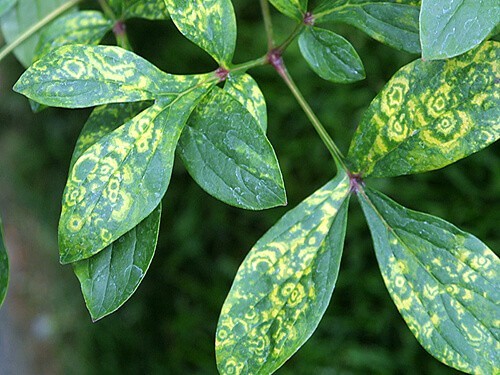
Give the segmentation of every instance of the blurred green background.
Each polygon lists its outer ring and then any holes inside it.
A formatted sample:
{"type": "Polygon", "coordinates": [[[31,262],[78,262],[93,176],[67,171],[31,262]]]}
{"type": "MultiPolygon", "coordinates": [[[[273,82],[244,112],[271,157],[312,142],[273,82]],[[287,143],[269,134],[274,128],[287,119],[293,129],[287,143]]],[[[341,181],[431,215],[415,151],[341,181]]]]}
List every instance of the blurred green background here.
{"type": "MultiPolygon", "coordinates": [[[[57,224],[61,199],[73,146],[89,111],[51,109],[33,115],[25,99],[10,90],[23,70],[12,55],[0,64],[0,213],[3,219],[12,266],[11,286],[6,302],[0,313],[0,374],[216,374],[214,346],[214,337],[219,312],[240,263],[254,243],[279,217],[333,177],[335,169],[328,153],[285,86],[271,68],[265,67],[251,71],[268,100],[269,136],[279,158],[288,192],[289,206],[262,212],[249,212],[226,206],[207,195],[194,183],[178,160],[165,201],[158,249],[147,276],[135,295],[116,313],[95,324],[91,323],[71,267],[58,265],[57,224]]],[[[410,333],[387,293],[378,269],[368,230],[356,199],[352,199],[346,243],[338,283],[329,308],[317,331],[306,345],[277,374],[452,374],[457,372],[442,365],[425,352],[410,333]]],[[[498,249],[500,173],[498,152],[491,148],[440,171],[414,176],[368,182],[405,206],[439,216],[476,235],[494,249],[498,249]]],[[[417,57],[396,51],[371,40],[354,28],[331,25],[355,46],[365,64],[368,79],[352,85],[335,85],[315,77],[299,54],[296,43],[285,53],[285,60],[298,85],[344,153],[363,111],[389,78],[401,67],[417,57]]],[[[206,54],[181,36],[170,22],[132,20],[127,24],[133,48],[162,69],[174,73],[197,73],[215,69],[215,65],[206,54]]],[[[235,0],[239,31],[236,63],[263,55],[266,43],[258,3],[254,0],[235,0]]],[[[294,26],[274,11],[277,40],[284,38],[294,26]]]]}

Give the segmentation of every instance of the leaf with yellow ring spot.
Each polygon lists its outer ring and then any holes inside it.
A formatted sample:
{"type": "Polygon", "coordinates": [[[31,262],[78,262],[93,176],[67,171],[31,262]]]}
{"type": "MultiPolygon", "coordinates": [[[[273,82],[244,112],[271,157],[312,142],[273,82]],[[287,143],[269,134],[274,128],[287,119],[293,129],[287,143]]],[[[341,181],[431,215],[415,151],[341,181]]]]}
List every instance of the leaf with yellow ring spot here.
{"type": "Polygon", "coordinates": [[[418,60],[404,67],[396,73],[371,104],[364,116],[351,144],[348,157],[354,172],[360,173],[364,176],[386,177],[418,173],[439,169],[479,151],[500,138],[500,92],[499,88],[500,76],[500,42],[486,42],[482,46],[459,57],[445,61],[435,61],[429,62],[418,60]]]}
{"type": "Polygon", "coordinates": [[[223,374],[272,374],[307,341],[318,325],[329,303],[337,279],[345,234],[350,186],[348,177],[342,171],[338,176],[286,214],[258,241],[240,266],[233,285],[223,306],[217,329],[216,344],[216,353],[219,372],[223,374]]]}
{"type": "Polygon", "coordinates": [[[370,228],[378,261],[385,283],[394,302],[412,332],[423,347],[440,361],[461,371],[474,374],[493,374],[500,366],[500,303],[500,260],[487,246],[475,237],[436,217],[406,209],[378,192],[369,189],[358,194],[370,228]]]}

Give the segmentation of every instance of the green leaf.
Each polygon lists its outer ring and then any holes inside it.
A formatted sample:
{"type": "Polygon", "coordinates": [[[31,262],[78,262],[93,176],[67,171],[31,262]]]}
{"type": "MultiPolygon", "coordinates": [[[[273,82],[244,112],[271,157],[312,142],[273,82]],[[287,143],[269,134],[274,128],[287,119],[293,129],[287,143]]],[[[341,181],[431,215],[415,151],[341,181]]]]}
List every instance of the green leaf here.
{"type": "Polygon", "coordinates": [[[242,104],[254,117],[264,131],[264,133],[267,129],[267,108],[265,99],[258,85],[250,75],[246,74],[229,74],[225,84],[224,89],[242,104]]]}
{"type": "Polygon", "coordinates": [[[361,60],[355,49],[347,40],[331,31],[319,28],[311,27],[307,27],[302,33],[299,38],[299,46],[302,54],[314,72],[322,78],[333,82],[342,83],[346,83],[358,81],[365,78],[365,71],[361,60]]]}
{"type": "Polygon", "coordinates": [[[118,16],[118,18],[123,20],[133,18],[141,18],[153,20],[161,20],[166,19],[169,17],[164,0],[113,0],[108,2],[109,4],[118,16]]]}
{"type": "Polygon", "coordinates": [[[46,27],[41,35],[35,50],[34,61],[38,60],[49,52],[65,45],[72,44],[82,44],[91,45],[98,44],[107,32],[111,29],[113,25],[112,21],[108,20],[101,12],[95,11],[79,11],[60,17],[47,27],[46,27]]]}
{"type": "Polygon", "coordinates": [[[329,303],[337,279],[345,234],[350,183],[344,172],[286,214],[258,241],[240,266],[233,285],[223,306],[217,329],[216,342],[216,352],[218,367],[221,374],[271,374],[277,369],[305,343],[316,329],[329,303]]]}
{"type": "Polygon", "coordinates": [[[233,6],[230,0],[165,0],[168,11],[173,21],[181,33],[187,38],[199,46],[207,52],[220,64],[226,67],[230,65],[232,60],[235,49],[237,32],[236,21],[233,6]]]}
{"type": "Polygon", "coordinates": [[[94,322],[112,313],[122,306],[134,293],[143,279],[152,261],[157,243],[161,212],[161,203],[153,212],[136,227],[124,235],[100,252],[90,258],[74,263],[74,271],[80,282],[85,301],[94,322]]]}
{"type": "Polygon", "coordinates": [[[459,0],[455,1],[445,0],[423,0],[420,15],[420,34],[422,49],[422,57],[427,60],[442,59],[453,57],[468,51],[481,43],[500,22],[500,2],[496,0],[459,0]]]}
{"type": "Polygon", "coordinates": [[[3,235],[2,223],[0,218],[0,306],[2,305],[6,296],[7,291],[9,282],[9,263],[8,256],[4,242],[3,235]]]}
{"type": "Polygon", "coordinates": [[[419,8],[415,6],[403,4],[362,0],[354,1],[326,1],[313,12],[316,24],[327,22],[337,22],[350,24],[358,28],[380,42],[388,45],[394,48],[412,53],[420,53],[419,26],[419,8]]]}
{"type": "Polygon", "coordinates": [[[17,0],[0,0],[0,17],[6,12],[10,9],[16,4],[17,0]]]}
{"type": "Polygon", "coordinates": [[[105,46],[68,45],[60,48],[46,55],[31,66],[20,78],[14,87],[14,90],[40,103],[51,106],[78,108],[94,106],[101,104],[150,100],[166,95],[174,95],[180,93],[201,82],[207,76],[174,76],[163,72],[144,59],[133,53],[117,47],[105,46]]]}
{"type": "MultiPolygon", "coordinates": [[[[67,2],[67,0],[17,0],[17,4],[8,11],[0,20],[0,25],[4,36],[7,43],[12,43],[20,35],[46,16],[56,9],[67,2]]],[[[40,32],[38,32],[24,42],[13,51],[18,60],[26,67],[30,66],[33,61],[36,46],[39,40],[40,32]]]]}
{"type": "Polygon", "coordinates": [[[394,302],[412,332],[424,348],[441,362],[464,372],[478,374],[494,374],[500,366],[499,348],[500,284],[500,260],[488,247],[475,237],[438,218],[404,208],[378,192],[367,190],[365,194],[358,194],[371,230],[377,258],[385,283],[394,302]]]}
{"type": "Polygon", "coordinates": [[[59,246],[61,263],[65,264],[88,258],[104,248],[132,229],[150,214],[159,204],[168,187],[173,165],[175,148],[186,121],[194,107],[207,88],[202,86],[176,97],[165,97],[114,131],[105,136],[89,148],[79,157],[70,173],[63,198],[63,204],[59,228],[59,246]]]}
{"type": "Polygon", "coordinates": [[[302,21],[307,10],[308,4],[308,0],[270,0],[271,4],[282,13],[291,18],[293,18],[299,21],[302,21]]]}
{"type": "Polygon", "coordinates": [[[498,122],[500,115],[500,100],[498,86],[500,75],[497,65],[500,57],[499,42],[487,42],[482,47],[451,60],[427,62],[417,60],[403,68],[396,74],[374,100],[365,114],[351,144],[349,158],[355,172],[360,173],[364,176],[385,177],[424,172],[444,167],[484,148],[500,137],[500,126],[498,122]]]}
{"type": "Polygon", "coordinates": [[[197,107],[188,122],[179,142],[180,155],[187,169],[193,178],[205,191],[224,202],[245,209],[259,210],[286,204],[286,196],[283,179],[275,153],[264,132],[251,113],[229,94],[223,90],[216,87],[197,107]]]}

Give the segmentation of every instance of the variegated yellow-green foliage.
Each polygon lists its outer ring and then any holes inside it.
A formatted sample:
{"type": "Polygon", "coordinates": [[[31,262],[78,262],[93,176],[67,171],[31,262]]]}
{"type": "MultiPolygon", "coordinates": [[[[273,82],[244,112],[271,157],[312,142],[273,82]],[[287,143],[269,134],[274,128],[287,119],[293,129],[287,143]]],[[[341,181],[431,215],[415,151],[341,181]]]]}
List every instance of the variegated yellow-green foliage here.
{"type": "Polygon", "coordinates": [[[419,26],[419,6],[409,5],[404,0],[400,3],[396,2],[382,2],[374,0],[333,0],[331,1],[325,1],[313,11],[314,19],[317,24],[327,22],[337,22],[350,24],[358,28],[377,40],[394,48],[412,53],[420,53],[419,26]]]}
{"type": "Polygon", "coordinates": [[[235,14],[231,0],[165,0],[166,6],[171,18],[179,30],[182,34],[207,52],[221,65],[226,67],[230,65],[232,60],[235,49],[237,31],[235,14]]]}
{"type": "Polygon", "coordinates": [[[63,198],[63,204],[59,228],[59,244],[61,263],[69,263],[87,258],[97,253],[137,225],[157,207],[166,191],[169,183],[176,145],[186,121],[197,102],[206,91],[206,87],[201,86],[184,94],[163,98],[125,124],[101,139],[85,151],[75,163],[70,173],[63,198]]]}
{"type": "Polygon", "coordinates": [[[265,132],[267,129],[267,108],[265,99],[258,85],[250,75],[246,74],[229,74],[225,84],[224,89],[236,99],[251,113],[265,132]]]}
{"type": "Polygon", "coordinates": [[[384,280],[391,296],[410,329],[424,348],[443,363],[462,371],[475,374],[496,374],[500,368],[500,260],[486,245],[473,236],[436,217],[409,210],[399,205],[380,193],[368,189],[366,193],[358,194],[371,230],[377,257],[384,280]]]}
{"type": "Polygon", "coordinates": [[[6,295],[9,282],[9,262],[7,253],[3,237],[2,222],[0,218],[0,306],[2,305],[6,295]]]}
{"type": "Polygon", "coordinates": [[[275,153],[262,128],[251,114],[240,102],[225,91],[215,87],[197,107],[190,118],[179,142],[179,151],[186,168],[197,183],[207,192],[226,203],[242,208],[255,210],[264,209],[286,204],[286,196],[283,179],[275,153]]]}
{"type": "Polygon", "coordinates": [[[91,45],[98,44],[107,32],[111,30],[113,23],[105,17],[101,12],[95,11],[80,11],[68,14],[59,18],[45,28],[40,38],[35,50],[34,61],[38,60],[44,55],[59,47],[70,44],[82,44],[91,45]]]}
{"type": "Polygon", "coordinates": [[[147,61],[135,54],[118,47],[106,46],[69,45],[61,47],[46,55],[31,66],[20,78],[14,87],[14,90],[42,104],[59,107],[79,108],[111,103],[151,100],[161,96],[175,95],[185,91],[197,84],[207,76],[174,76],[163,72],[147,61]]]}
{"type": "Polygon", "coordinates": [[[366,113],[353,139],[349,153],[349,158],[355,171],[365,176],[383,177],[402,175],[438,169],[461,159],[484,148],[498,139],[500,135],[500,88],[498,83],[500,79],[499,63],[500,59],[499,42],[487,42],[479,48],[459,57],[445,61],[426,62],[418,60],[402,68],[389,82],[372,103],[366,113]]]}
{"type": "Polygon", "coordinates": [[[167,12],[164,0],[109,0],[110,5],[116,13],[118,19],[143,18],[153,20],[168,19],[168,12],[167,12]]]}
{"type": "Polygon", "coordinates": [[[315,27],[306,27],[300,36],[299,41],[300,51],[314,72],[315,72],[322,78],[333,82],[344,83],[348,83],[358,81],[365,78],[365,71],[361,60],[355,49],[346,39],[331,31],[315,27]]]}
{"type": "Polygon", "coordinates": [[[308,0],[269,0],[273,5],[277,9],[282,13],[289,17],[294,18],[299,21],[302,21],[307,10],[308,4],[308,0]]]}
{"type": "Polygon", "coordinates": [[[481,43],[500,22],[500,0],[458,0],[454,1],[446,0],[423,0],[420,15],[420,35],[422,47],[422,55],[425,60],[450,58],[466,52],[481,43]]]}
{"type": "Polygon", "coordinates": [[[143,279],[150,265],[154,255],[158,237],[161,211],[161,204],[145,219],[134,228],[97,254],[87,259],[73,263],[75,272],[80,282],[83,295],[88,309],[94,322],[112,313],[122,306],[134,293],[143,279]]]}
{"type": "Polygon", "coordinates": [[[0,0],[0,17],[7,11],[11,8],[16,4],[17,0],[0,0]]]}
{"type": "MultiPolygon", "coordinates": [[[[7,43],[11,43],[17,39],[17,37],[60,6],[68,2],[68,0],[17,0],[16,5],[9,10],[0,20],[1,29],[7,43]]],[[[13,51],[18,60],[26,67],[30,66],[33,61],[35,48],[39,39],[40,32],[34,34],[13,51]]]]}
{"type": "Polygon", "coordinates": [[[242,263],[222,310],[217,330],[216,349],[218,368],[222,375],[253,374],[271,374],[302,346],[315,330],[329,303],[337,278],[345,234],[350,185],[347,176],[342,171],[337,177],[289,212],[259,240],[242,263]]]}

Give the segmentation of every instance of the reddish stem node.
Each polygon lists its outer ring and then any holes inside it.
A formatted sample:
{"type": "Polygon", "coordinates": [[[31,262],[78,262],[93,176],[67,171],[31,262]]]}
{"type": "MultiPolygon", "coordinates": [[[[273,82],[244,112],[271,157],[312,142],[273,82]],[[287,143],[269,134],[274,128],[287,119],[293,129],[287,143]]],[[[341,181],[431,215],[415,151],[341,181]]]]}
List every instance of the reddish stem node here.
{"type": "Polygon", "coordinates": [[[122,21],[117,21],[114,25],[112,31],[113,29],[113,33],[117,36],[122,36],[126,34],[126,26],[124,22],[122,21]]]}
{"type": "Polygon", "coordinates": [[[309,26],[314,26],[315,22],[315,19],[313,14],[311,13],[313,12],[308,12],[306,13],[305,14],[303,20],[304,25],[309,26]]]}
{"type": "Polygon", "coordinates": [[[350,188],[351,192],[357,193],[364,185],[364,183],[361,174],[357,173],[348,172],[348,176],[350,180],[350,188]]]}
{"type": "Polygon", "coordinates": [[[222,82],[226,80],[229,74],[229,70],[226,69],[222,67],[219,67],[215,72],[215,74],[219,79],[220,82],[222,82]]]}
{"type": "Polygon", "coordinates": [[[282,51],[277,48],[272,50],[268,53],[267,58],[268,62],[273,66],[278,73],[282,76],[285,74],[285,67],[284,62],[282,56],[282,51]]]}

